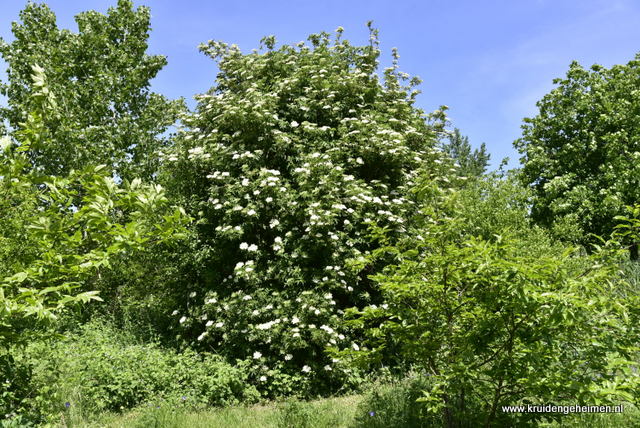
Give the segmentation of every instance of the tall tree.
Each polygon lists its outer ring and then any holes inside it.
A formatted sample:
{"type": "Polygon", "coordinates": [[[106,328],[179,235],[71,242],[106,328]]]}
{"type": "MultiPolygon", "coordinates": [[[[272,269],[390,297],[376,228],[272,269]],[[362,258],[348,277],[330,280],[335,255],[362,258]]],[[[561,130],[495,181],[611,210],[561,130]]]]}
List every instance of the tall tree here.
{"type": "Polygon", "coordinates": [[[120,178],[152,178],[157,170],[159,149],[167,145],[166,130],[175,122],[183,101],[171,101],[149,90],[150,82],[167,62],[164,56],[146,54],[150,25],[150,13],[148,8],[140,7],[134,10],[132,0],[119,0],[117,6],[109,9],[106,15],[93,11],[85,12],[76,16],[79,32],[75,33],[57,28],[55,14],[44,4],[29,3],[20,14],[20,22],[14,22],[12,31],[15,39],[9,43],[0,40],[0,54],[7,64],[8,83],[0,85],[0,92],[8,97],[8,106],[0,109],[0,119],[7,121],[13,134],[24,128],[27,112],[33,110],[31,94],[35,91],[31,77],[33,65],[39,65],[44,70],[49,90],[55,94],[61,116],[44,124],[50,131],[51,137],[49,143],[30,153],[32,165],[46,173],[63,174],[72,169],[78,169],[89,163],[109,165],[120,178]]]}
{"type": "Polygon", "coordinates": [[[522,181],[534,190],[532,215],[535,220],[554,229],[558,235],[577,242],[586,243],[591,241],[590,234],[609,236],[617,223],[615,217],[626,213],[625,206],[633,206],[640,201],[640,55],[625,65],[616,65],[609,69],[596,64],[587,70],[575,62],[571,64],[566,78],[553,80],[557,87],[538,102],[539,113],[536,117],[525,119],[522,138],[516,141],[515,145],[522,155],[522,181]]]}
{"type": "Polygon", "coordinates": [[[485,173],[491,155],[486,150],[486,146],[483,142],[479,149],[472,150],[467,136],[463,136],[458,128],[455,128],[453,133],[448,135],[448,140],[442,144],[443,150],[454,160],[460,165],[459,172],[461,175],[469,177],[478,177],[485,173]]]}

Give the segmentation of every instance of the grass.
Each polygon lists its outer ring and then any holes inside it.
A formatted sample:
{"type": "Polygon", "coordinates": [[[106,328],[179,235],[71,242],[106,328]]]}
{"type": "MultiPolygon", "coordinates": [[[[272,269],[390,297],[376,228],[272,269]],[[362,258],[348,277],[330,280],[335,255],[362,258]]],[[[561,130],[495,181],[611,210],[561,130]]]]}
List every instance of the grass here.
{"type": "Polygon", "coordinates": [[[160,406],[156,407],[140,408],[121,414],[106,413],[91,421],[72,414],[61,421],[60,427],[107,428],[245,428],[335,428],[352,426],[358,405],[362,401],[362,396],[347,396],[306,402],[292,400],[264,405],[224,407],[203,411],[193,411],[160,406]]]}
{"type": "MultiPolygon", "coordinates": [[[[234,406],[198,411],[168,406],[153,407],[143,407],[120,414],[104,413],[91,420],[70,412],[61,421],[60,428],[204,428],[359,428],[386,426],[390,428],[402,428],[428,426],[435,426],[426,421],[419,422],[412,418],[388,420],[378,420],[370,419],[365,403],[371,404],[364,395],[352,395],[311,401],[303,401],[291,400],[251,406],[234,406]]],[[[615,428],[640,427],[640,412],[631,405],[621,414],[575,414],[566,416],[560,422],[542,423],[536,426],[547,428],[615,428]]],[[[386,404],[390,408],[378,410],[404,413],[408,410],[396,408],[399,403],[392,400],[386,404]]],[[[384,415],[376,414],[374,419],[384,415]]]]}

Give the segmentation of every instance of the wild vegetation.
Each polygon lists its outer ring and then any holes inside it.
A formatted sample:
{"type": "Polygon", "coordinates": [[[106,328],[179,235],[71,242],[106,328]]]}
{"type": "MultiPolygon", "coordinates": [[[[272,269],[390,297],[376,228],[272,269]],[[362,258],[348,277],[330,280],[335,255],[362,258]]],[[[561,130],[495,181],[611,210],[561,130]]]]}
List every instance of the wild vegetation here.
{"type": "Polygon", "coordinates": [[[218,63],[219,73],[209,92],[198,95],[195,111],[150,90],[149,83],[167,61],[163,57],[146,55],[150,10],[121,0],[104,15],[90,11],[77,16],[79,33],[58,29],[48,6],[29,2],[13,27],[14,41],[0,41],[0,54],[9,68],[0,92],[8,98],[0,116],[0,426],[199,426],[350,427],[605,426],[638,424],[639,303],[638,299],[640,220],[637,126],[638,58],[623,66],[585,70],[575,63],[553,91],[539,102],[540,114],[525,121],[522,138],[515,143],[523,155],[521,169],[489,172],[487,146],[472,150],[467,137],[449,124],[445,107],[428,114],[415,106],[420,81],[401,72],[395,50],[389,67],[381,70],[377,30],[369,23],[370,43],[359,47],[343,39],[343,29],[313,35],[295,46],[278,45],[273,35],[262,39],[259,50],[244,54],[236,46],[210,40],[199,49],[218,63]],[[505,411],[507,405],[625,405],[624,414],[580,415],[505,411]]]}

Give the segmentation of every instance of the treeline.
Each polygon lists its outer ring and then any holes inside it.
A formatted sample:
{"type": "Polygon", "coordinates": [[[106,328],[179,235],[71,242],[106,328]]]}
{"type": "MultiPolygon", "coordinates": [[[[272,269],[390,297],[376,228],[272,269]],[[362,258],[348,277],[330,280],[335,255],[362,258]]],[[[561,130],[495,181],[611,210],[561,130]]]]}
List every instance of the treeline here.
{"type": "Polygon", "coordinates": [[[132,408],[158,399],[202,407],[293,395],[309,397],[356,390],[368,376],[419,374],[422,387],[420,421],[427,426],[510,426],[560,417],[552,414],[505,414],[499,408],[517,404],[638,404],[638,353],[637,242],[640,234],[638,90],[638,60],[612,68],[571,66],[568,76],[538,104],[541,113],[526,121],[516,145],[522,154],[522,170],[486,172],[489,156],[484,145],[474,151],[459,130],[451,131],[445,108],[428,114],[414,106],[420,81],[400,71],[395,50],[391,66],[381,71],[377,31],[369,23],[370,43],[356,47],[343,38],[343,29],[314,35],[294,46],[277,44],[274,37],[263,38],[259,49],[245,55],[234,45],[210,41],[199,49],[218,63],[219,73],[212,89],[198,96],[195,111],[150,90],[150,81],[166,63],[165,57],[146,55],[151,14],[128,0],[121,0],[104,15],[92,11],[77,15],[78,33],[59,29],[47,5],[28,3],[13,27],[14,41],[0,43],[0,52],[9,70],[0,90],[9,100],[0,110],[3,123],[0,160],[0,410],[5,418],[36,423],[58,421],[77,407],[87,413],[132,408]]]}

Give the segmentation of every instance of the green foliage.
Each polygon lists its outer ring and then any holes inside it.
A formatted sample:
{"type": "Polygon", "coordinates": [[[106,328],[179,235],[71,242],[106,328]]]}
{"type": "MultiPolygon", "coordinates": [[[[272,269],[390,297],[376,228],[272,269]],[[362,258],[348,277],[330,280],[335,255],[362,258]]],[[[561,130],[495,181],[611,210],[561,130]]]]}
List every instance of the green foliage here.
{"type": "Polygon", "coordinates": [[[478,177],[484,174],[489,163],[490,155],[486,150],[486,146],[483,142],[479,149],[475,149],[471,152],[471,146],[469,142],[468,137],[461,134],[459,129],[456,128],[452,133],[448,135],[448,140],[442,143],[443,151],[459,164],[459,168],[458,172],[463,176],[470,177],[478,177]]]}
{"type": "MultiPolygon", "coordinates": [[[[15,358],[10,354],[3,352],[0,355],[0,411],[4,418],[9,419],[15,418],[23,409],[23,400],[29,393],[30,387],[29,383],[30,375],[29,367],[22,364],[16,363],[15,358]]],[[[19,422],[13,421],[17,424],[19,422]]]]}
{"type": "Polygon", "coordinates": [[[435,144],[445,114],[441,111],[427,117],[413,106],[415,78],[406,86],[407,75],[398,71],[396,52],[393,66],[384,71],[384,82],[376,74],[379,53],[376,30],[371,29],[371,45],[356,47],[341,39],[342,28],[333,41],[327,33],[310,35],[311,47],[304,43],[276,48],[273,37],[264,38],[265,51],[242,54],[237,47],[211,41],[200,49],[220,61],[216,85],[200,97],[196,113],[183,119],[188,130],[180,135],[176,150],[167,154],[166,180],[188,212],[197,219],[198,249],[193,263],[186,271],[185,301],[175,314],[178,333],[188,341],[231,357],[252,360],[262,371],[256,376],[269,386],[273,369],[298,379],[312,379],[315,392],[341,385],[349,375],[325,354],[325,347],[351,347],[350,332],[341,325],[343,309],[379,298],[379,294],[366,277],[378,267],[362,263],[364,255],[378,244],[367,233],[371,221],[387,227],[392,237],[405,233],[404,222],[413,206],[407,191],[419,165],[444,165],[435,144]]]}
{"type": "Polygon", "coordinates": [[[0,428],[31,428],[33,425],[26,420],[21,417],[23,416],[18,416],[16,417],[11,417],[10,419],[0,420],[0,428]]]}
{"type": "Polygon", "coordinates": [[[431,377],[432,383],[421,400],[431,413],[440,415],[445,426],[455,426],[462,421],[473,426],[481,424],[521,424],[544,416],[531,414],[513,415],[499,413],[500,406],[518,403],[614,403],[636,400],[638,391],[637,374],[634,370],[638,358],[637,337],[635,326],[638,303],[636,295],[619,292],[627,286],[619,271],[620,254],[604,247],[591,256],[582,255],[571,247],[558,254],[560,247],[539,241],[529,246],[529,237],[508,233],[487,239],[465,232],[467,218],[458,215],[458,193],[434,189],[429,182],[421,189],[430,202],[404,245],[383,250],[394,253],[399,261],[374,277],[381,287],[386,301],[382,306],[371,305],[360,312],[360,325],[368,328],[370,350],[361,350],[357,353],[378,361],[389,346],[397,349],[409,361],[424,369],[431,377]]]}
{"type": "MultiPolygon", "coordinates": [[[[161,187],[144,185],[138,180],[117,185],[103,166],[89,166],[81,170],[71,170],[65,177],[45,175],[29,166],[29,155],[41,141],[46,132],[43,122],[49,113],[48,107],[53,103],[53,95],[47,89],[41,68],[34,66],[34,81],[38,82],[39,91],[35,94],[34,112],[29,115],[28,126],[16,134],[20,140],[16,142],[5,139],[0,157],[0,190],[3,196],[1,204],[9,206],[8,215],[0,218],[0,230],[9,232],[2,236],[0,255],[4,261],[0,278],[0,358],[3,368],[14,370],[14,362],[10,356],[10,348],[23,344],[46,330],[48,323],[77,304],[100,299],[90,285],[110,268],[110,261],[115,257],[125,254],[130,257],[142,248],[178,239],[188,219],[182,210],[170,208],[161,187]],[[18,227],[18,231],[10,231],[10,227],[18,227]]],[[[21,384],[24,378],[7,379],[0,402],[0,412],[10,414],[20,409],[23,390],[21,384]]]]}
{"type": "Polygon", "coordinates": [[[49,133],[46,144],[40,144],[29,153],[30,163],[48,174],[63,175],[72,169],[80,169],[88,164],[103,164],[113,169],[119,177],[131,180],[138,177],[150,180],[157,170],[159,149],[168,145],[168,139],[162,135],[175,121],[182,106],[182,101],[170,101],[162,96],[149,91],[150,82],[166,63],[165,57],[146,55],[150,16],[149,8],[142,7],[134,11],[132,0],[119,0],[117,6],[110,8],[106,16],[91,10],[80,14],[76,17],[79,33],[58,29],[54,13],[44,4],[28,3],[20,15],[21,21],[13,24],[14,41],[7,43],[0,39],[0,54],[7,65],[8,83],[0,86],[0,93],[8,97],[8,107],[0,109],[0,122],[7,119],[14,134],[23,131],[33,110],[33,94],[38,91],[38,81],[32,81],[32,65],[40,64],[51,92],[56,94],[56,103],[50,107],[58,113],[45,118],[42,125],[49,133]]]}
{"type": "Polygon", "coordinates": [[[429,415],[423,405],[417,401],[422,396],[424,391],[429,389],[431,385],[428,378],[420,375],[413,375],[400,381],[376,385],[364,398],[357,408],[354,427],[381,428],[391,427],[400,428],[423,428],[441,426],[441,421],[437,416],[429,415]]]}
{"type": "Polygon", "coordinates": [[[150,11],[122,0],[105,15],[90,11],[77,16],[78,34],[59,29],[48,6],[29,3],[13,28],[14,42],[0,42],[0,54],[8,65],[8,83],[0,86],[9,103],[0,115],[11,127],[0,140],[0,413],[8,419],[2,426],[87,422],[95,413],[132,411],[126,426],[213,426],[208,416],[190,415],[190,411],[283,396],[310,397],[361,385],[367,368],[378,374],[416,367],[422,375],[375,388],[356,411],[351,403],[286,401],[252,420],[254,426],[521,426],[545,421],[597,420],[546,415],[501,413],[501,405],[638,403],[639,264],[623,259],[622,242],[636,259],[640,234],[637,102],[639,57],[625,66],[587,71],[573,63],[566,79],[539,103],[540,115],[525,122],[523,138],[517,142],[525,165],[519,174],[484,175],[489,158],[484,145],[475,151],[457,129],[443,143],[446,107],[429,115],[414,107],[418,81],[399,71],[396,50],[391,67],[378,74],[378,37],[372,27],[367,46],[351,46],[341,35],[312,34],[307,43],[277,47],[274,36],[263,38],[261,49],[245,55],[235,46],[211,41],[200,49],[219,63],[216,85],[198,98],[197,110],[182,117],[184,127],[171,145],[165,133],[183,106],[149,91],[149,82],[167,62],[163,57],[146,55],[150,11]],[[550,227],[557,236],[580,243],[601,242],[590,253],[558,243],[539,224],[550,227]],[[100,311],[86,311],[79,304],[107,298],[100,311]],[[109,315],[110,323],[82,323],[98,312],[109,315]],[[140,178],[164,182],[169,190],[143,183],[140,178]],[[615,240],[607,243],[592,235],[613,233],[615,240]],[[171,334],[183,349],[165,348],[171,334]],[[76,332],[66,339],[56,334],[70,327],[76,332]],[[189,231],[185,228],[190,216],[197,219],[189,231]]]}
{"type": "Polygon", "coordinates": [[[626,244],[628,246],[632,260],[637,261],[638,259],[638,244],[640,241],[640,204],[636,204],[635,206],[626,206],[627,216],[620,215],[613,218],[619,223],[614,228],[613,236],[618,239],[623,245],[626,244]]]}
{"type": "Polygon", "coordinates": [[[34,81],[42,82],[40,91],[34,97],[39,100],[30,125],[17,135],[22,139],[17,146],[9,141],[0,157],[0,187],[4,194],[3,202],[13,206],[9,213],[17,213],[17,218],[7,217],[0,222],[4,231],[10,226],[21,227],[21,232],[3,236],[3,252],[6,263],[0,282],[0,348],[4,348],[9,340],[15,343],[25,338],[24,332],[32,332],[33,320],[53,320],[58,312],[74,303],[98,299],[95,291],[87,290],[85,284],[109,267],[109,260],[116,254],[129,253],[158,241],[176,238],[186,220],[181,210],[170,211],[161,186],[145,186],[138,180],[119,186],[107,175],[104,166],[90,166],[78,171],[72,169],[66,177],[48,176],[28,168],[28,157],[42,135],[42,119],[46,116],[52,95],[46,89],[41,68],[34,67],[34,81]],[[31,246],[24,254],[15,251],[27,242],[31,246]]]}
{"type": "Polygon", "coordinates": [[[31,374],[29,381],[29,395],[23,403],[28,415],[38,414],[51,419],[59,418],[60,411],[66,413],[73,411],[86,415],[104,411],[120,411],[141,405],[166,406],[177,408],[199,408],[254,401],[259,397],[257,392],[247,379],[247,373],[240,367],[233,367],[216,355],[203,355],[187,350],[179,353],[152,343],[141,344],[107,324],[92,322],[82,327],[79,332],[57,342],[35,342],[20,354],[22,367],[29,367],[31,374]]]}
{"type": "Polygon", "coordinates": [[[624,214],[625,205],[636,205],[640,199],[640,130],[638,119],[640,80],[640,56],[625,65],[616,65],[609,69],[596,65],[587,71],[576,63],[572,63],[565,79],[555,79],[557,87],[538,102],[539,112],[535,118],[525,119],[522,138],[515,143],[522,156],[522,181],[534,189],[532,215],[537,222],[553,229],[557,236],[581,243],[593,242],[592,234],[606,237],[611,234],[616,223],[615,216],[624,214]]]}

